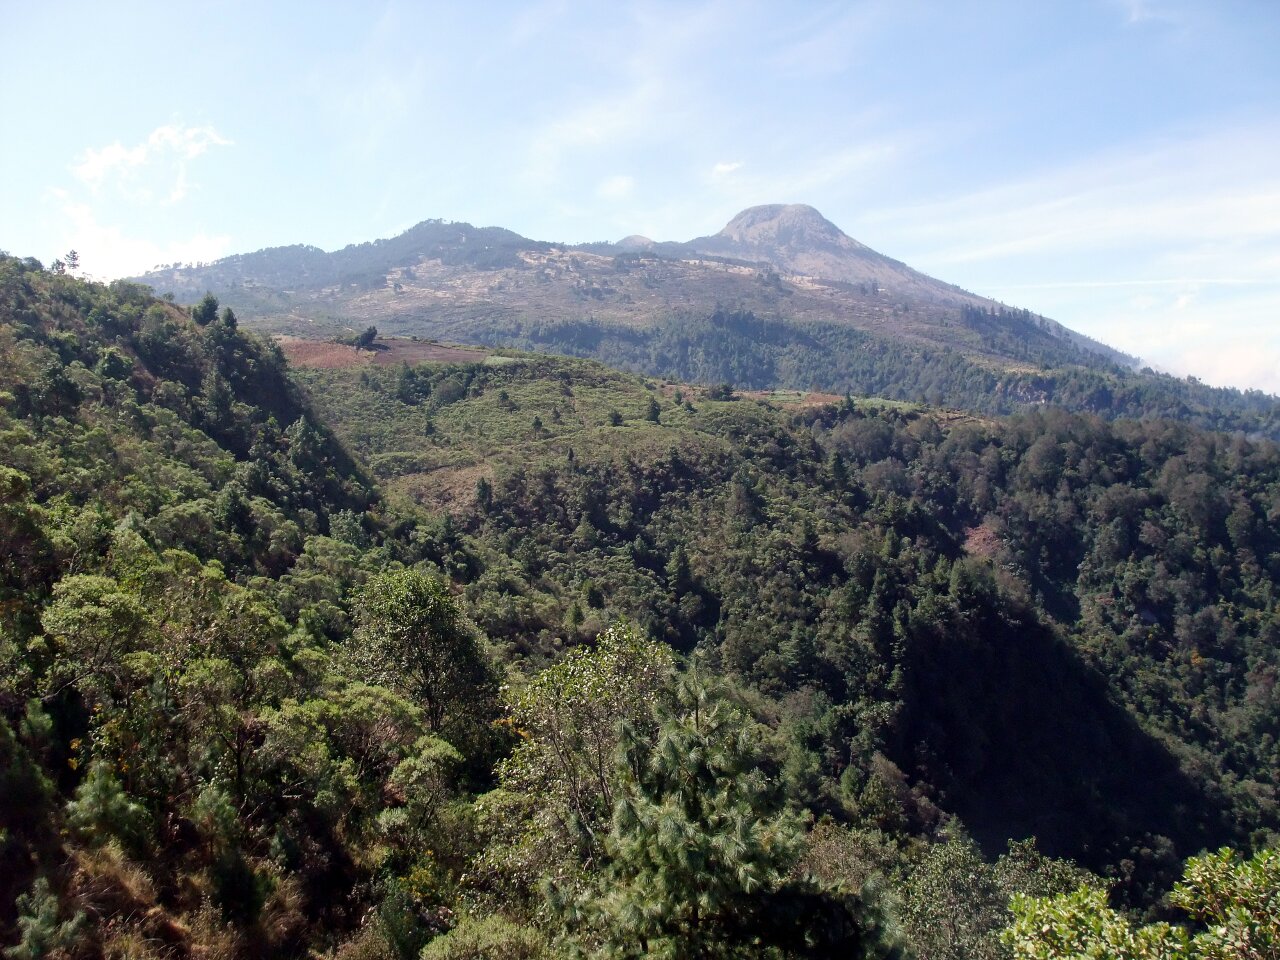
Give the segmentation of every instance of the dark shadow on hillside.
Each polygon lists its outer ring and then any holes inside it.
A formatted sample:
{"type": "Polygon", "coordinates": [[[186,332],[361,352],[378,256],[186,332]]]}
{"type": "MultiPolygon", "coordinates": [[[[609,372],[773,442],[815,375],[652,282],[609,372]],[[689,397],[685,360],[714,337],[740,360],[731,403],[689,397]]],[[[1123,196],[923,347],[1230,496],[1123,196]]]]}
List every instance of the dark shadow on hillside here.
{"type": "Polygon", "coordinates": [[[1129,712],[1114,700],[1106,680],[1042,626],[1029,619],[1019,628],[991,610],[960,635],[940,628],[913,643],[898,763],[944,790],[943,806],[961,817],[989,853],[1000,853],[1007,840],[1035,836],[1045,853],[1074,858],[1094,870],[1126,875],[1132,868],[1134,885],[1141,887],[1175,877],[1180,859],[1233,838],[1212,785],[1191,780],[1163,743],[1143,731],[1129,712]],[[1136,860],[1132,867],[1119,866],[1122,856],[1136,860]]]}

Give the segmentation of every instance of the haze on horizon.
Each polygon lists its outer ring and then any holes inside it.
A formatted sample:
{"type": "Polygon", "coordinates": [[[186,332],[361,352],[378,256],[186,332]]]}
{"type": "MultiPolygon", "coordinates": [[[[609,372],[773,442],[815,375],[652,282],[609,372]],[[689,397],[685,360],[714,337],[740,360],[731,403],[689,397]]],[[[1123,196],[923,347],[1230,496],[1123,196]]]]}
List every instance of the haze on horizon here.
{"type": "Polygon", "coordinates": [[[49,261],[75,247],[87,273],[102,279],[299,241],[329,248],[395,234],[423,219],[439,217],[510,228],[532,238],[575,242],[633,235],[682,240],[714,232],[745,206],[779,202],[810,203],[853,238],[942,280],[1038,312],[1173,372],[1280,394],[1280,153],[1280,9],[1268,3],[1173,0],[1089,0],[1044,4],[726,3],[545,3],[461,6],[389,2],[377,5],[227,3],[212,13],[169,3],[7,5],[0,40],[0,82],[10,91],[0,169],[0,249],[49,261]]]}

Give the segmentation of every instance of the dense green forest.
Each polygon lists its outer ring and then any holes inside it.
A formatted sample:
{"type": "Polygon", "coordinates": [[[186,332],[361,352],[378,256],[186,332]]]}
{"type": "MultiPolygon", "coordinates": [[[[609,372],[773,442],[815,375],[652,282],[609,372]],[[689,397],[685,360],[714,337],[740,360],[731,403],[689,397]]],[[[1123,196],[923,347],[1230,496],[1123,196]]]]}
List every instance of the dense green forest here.
{"type": "Polygon", "coordinates": [[[699,383],[729,382],[747,389],[787,388],[875,396],[987,413],[1010,413],[1046,405],[1113,418],[1169,418],[1209,428],[1280,438],[1280,401],[1262,392],[1219,388],[1146,370],[1137,373],[1063,337],[1062,327],[1020,310],[965,308],[958,310],[958,323],[976,336],[976,352],[860,330],[848,324],[758,315],[749,310],[722,308],[710,313],[675,313],[645,327],[572,319],[515,319],[496,312],[471,324],[465,335],[469,341],[597,359],[611,366],[643,374],[699,383]]]}
{"type": "Polygon", "coordinates": [[[928,957],[1070,956],[1077,938],[1199,938],[1196,956],[1218,956],[1209,922],[1223,901],[1268,955],[1249,890],[1275,888],[1276,800],[1280,451],[1271,443],[1164,420],[1107,420],[1048,408],[1000,420],[864,399],[811,407],[643,380],[584,360],[505,354],[476,363],[290,371],[278,348],[246,332],[211,297],[187,311],[130,284],[96,285],[0,256],[0,936],[12,957],[928,957]],[[1225,843],[1255,858],[1214,855],[1183,861],[1225,843]]]}

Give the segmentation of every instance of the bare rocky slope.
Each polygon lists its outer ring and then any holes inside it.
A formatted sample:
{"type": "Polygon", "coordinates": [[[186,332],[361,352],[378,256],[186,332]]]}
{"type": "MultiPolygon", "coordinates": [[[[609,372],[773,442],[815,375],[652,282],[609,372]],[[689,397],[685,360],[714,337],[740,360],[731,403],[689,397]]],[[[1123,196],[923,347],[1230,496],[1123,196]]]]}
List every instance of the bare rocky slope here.
{"type": "Polygon", "coordinates": [[[794,204],[758,206],[739,213],[720,233],[683,243],[658,243],[636,234],[613,244],[590,244],[574,247],[531,240],[499,228],[475,228],[468,224],[425,221],[395,238],[350,246],[330,254],[308,246],[273,248],[197,266],[170,265],[136,279],[190,301],[211,290],[248,321],[293,333],[372,323],[389,332],[471,340],[498,319],[580,321],[645,329],[680,314],[709,314],[719,307],[751,312],[762,318],[829,323],[986,356],[994,361],[1019,360],[984,339],[964,310],[1034,321],[1036,330],[1059,342],[1075,361],[1073,346],[1110,361],[1131,362],[1129,358],[1043,318],[988,300],[927,276],[848,237],[812,207],[794,204]]]}

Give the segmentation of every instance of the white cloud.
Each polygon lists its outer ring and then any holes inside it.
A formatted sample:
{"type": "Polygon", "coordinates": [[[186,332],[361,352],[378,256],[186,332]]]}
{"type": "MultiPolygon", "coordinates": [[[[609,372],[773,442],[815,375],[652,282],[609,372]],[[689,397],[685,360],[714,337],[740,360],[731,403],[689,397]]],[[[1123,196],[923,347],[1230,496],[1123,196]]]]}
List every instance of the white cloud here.
{"type": "Polygon", "coordinates": [[[711,174],[713,178],[720,178],[728,176],[744,166],[743,162],[739,161],[733,161],[731,162],[721,162],[717,163],[712,167],[711,174]]]}
{"type": "Polygon", "coordinates": [[[597,186],[596,193],[600,198],[613,200],[624,199],[632,194],[635,186],[635,181],[633,177],[626,175],[615,175],[604,180],[597,186]]]}
{"type": "Polygon", "coordinates": [[[1205,382],[1216,386],[1234,386],[1257,389],[1280,396],[1280,349],[1245,338],[1235,338],[1217,344],[1208,349],[1199,347],[1173,355],[1169,360],[1170,369],[1185,374],[1192,373],[1205,382]]]}
{"type": "Polygon", "coordinates": [[[69,168],[74,181],[65,188],[52,188],[46,197],[54,208],[60,249],[77,249],[86,274],[105,279],[142,273],[160,263],[209,261],[230,253],[230,237],[206,231],[190,221],[191,214],[185,206],[180,213],[174,208],[200,186],[191,169],[193,164],[215,147],[227,147],[233,143],[211,125],[193,126],[170,124],[157,127],[141,142],[127,146],[118,141],[102,147],[86,149],[69,168]]]}
{"type": "Polygon", "coordinates": [[[983,294],[1041,312],[1083,332],[1181,374],[1193,374],[1213,383],[1280,391],[1275,362],[1280,356],[1280,195],[1280,170],[1256,159],[1280,154],[1280,124],[1180,133],[1102,153],[1017,181],[910,207],[867,211],[849,226],[854,235],[928,273],[983,294]]]}
{"type": "Polygon", "coordinates": [[[188,191],[187,164],[215,146],[228,146],[233,143],[211,126],[187,127],[178,123],[156,128],[143,142],[127,147],[117,141],[104,147],[87,149],[79,161],[70,167],[75,178],[95,192],[111,184],[137,201],[149,202],[159,195],[168,203],[175,203],[185,198],[188,191]]]}
{"type": "Polygon", "coordinates": [[[1280,314],[1280,282],[1218,283],[1209,278],[1160,281],[1135,281],[1017,286],[980,291],[1002,300],[1034,309],[1133,355],[1158,368],[1180,375],[1193,375],[1213,385],[1260,389],[1280,395],[1280,340],[1274,318],[1280,314]]]}
{"type": "Polygon", "coordinates": [[[65,248],[77,250],[84,272],[92,278],[108,279],[141,274],[158,264],[178,262],[188,263],[212,261],[231,253],[231,237],[224,235],[213,235],[200,231],[177,240],[162,243],[127,235],[119,226],[101,223],[93,208],[89,204],[74,198],[65,190],[55,189],[50,194],[66,224],[61,232],[65,248]]]}

